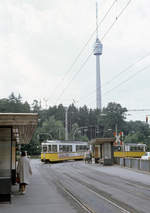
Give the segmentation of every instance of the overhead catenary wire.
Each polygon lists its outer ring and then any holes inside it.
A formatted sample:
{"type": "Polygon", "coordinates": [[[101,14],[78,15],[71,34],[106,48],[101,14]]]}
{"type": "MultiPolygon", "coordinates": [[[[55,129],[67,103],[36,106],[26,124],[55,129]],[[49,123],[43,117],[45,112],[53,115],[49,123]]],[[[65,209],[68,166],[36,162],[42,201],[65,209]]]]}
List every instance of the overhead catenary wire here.
{"type": "Polygon", "coordinates": [[[118,15],[117,17],[116,15],[116,18],[113,23],[112,23],[108,29],[104,34],[101,39],[102,40],[103,40],[112,28],[116,22],[120,17],[129,5],[130,4],[132,0],[129,0],[125,6],[123,8],[118,15]]]}
{"type": "Polygon", "coordinates": [[[150,56],[150,51],[149,53],[144,56],[143,56],[136,61],[137,62],[133,63],[126,68],[124,70],[113,76],[113,78],[112,78],[108,81],[103,84],[103,86],[106,85],[111,84],[109,83],[113,83],[111,82],[117,79],[123,74],[128,71],[134,66],[138,63],[140,62],[149,56],[150,56]]]}
{"type": "MultiPolygon", "coordinates": [[[[118,78],[123,74],[130,70],[132,69],[130,68],[132,68],[137,64],[142,61],[149,56],[150,56],[150,52],[145,55],[136,60],[136,61],[120,72],[112,77],[111,79],[103,84],[102,83],[102,88],[108,85],[118,78]]],[[[95,95],[96,89],[94,89],[88,96],[81,98],[81,100],[85,100],[90,97],[90,96],[95,95]]]]}
{"type": "MultiPolygon", "coordinates": [[[[150,68],[150,64],[148,65],[143,68],[139,70],[129,77],[123,81],[121,82],[117,85],[105,92],[103,95],[106,95],[110,93],[114,90],[121,86],[135,77],[137,77],[135,76],[142,72],[149,68],[150,68]]],[[[91,102],[88,104],[93,103],[93,101],[91,102]]]]}
{"type": "MultiPolygon", "coordinates": [[[[54,94],[56,90],[57,92],[58,87],[60,87],[60,84],[63,83],[66,77],[72,70],[72,69],[80,57],[87,46],[95,34],[96,32],[96,28],[91,34],[89,38],[83,46],[78,54],[75,58],[73,62],[62,78],[59,83],[58,83],[54,89],[51,94],[55,95],[54,94]]],[[[116,2],[116,0],[113,1],[113,2],[105,14],[102,19],[98,24],[98,26],[102,24],[102,23],[108,15],[114,6],[116,2]]]]}
{"type": "MultiPolygon", "coordinates": [[[[101,41],[102,40],[103,40],[110,31],[114,25],[118,20],[125,10],[129,5],[130,4],[132,0],[129,0],[127,3],[116,17],[115,21],[111,24],[107,31],[106,31],[102,37],[101,41]]],[[[63,95],[65,91],[71,83],[71,82],[74,78],[74,76],[65,88],[64,88],[56,102],[56,104],[61,96],[62,99],[62,95],[63,95]]],[[[93,55],[92,54],[88,55],[88,56],[85,61],[86,63],[88,61],[89,57],[89,56],[93,55]]],[[[117,1],[115,0],[113,3],[114,3],[117,1]]],[[[85,66],[85,63],[81,64],[83,65],[84,64],[85,66]]],[[[80,72],[82,69],[79,69],[80,72]]],[[[78,71],[77,74],[79,73],[78,71]]],[[[82,65],[81,67],[83,67],[82,65]]],[[[96,30],[95,31],[96,33],[96,30]]],[[[76,74],[75,75],[76,77],[76,74]]]]}
{"type": "MultiPolygon", "coordinates": [[[[132,0],[129,0],[127,3],[119,13],[116,17],[114,22],[112,23],[108,29],[104,34],[105,35],[103,35],[101,40],[103,40],[107,35],[112,28],[116,22],[117,20],[118,22],[118,20],[125,10],[129,5],[130,4],[132,0]]],[[[95,93],[96,91],[96,89],[94,89],[91,93],[91,95],[86,96],[88,97],[95,93]]],[[[125,69],[127,70],[131,68],[131,67],[135,65],[134,63],[133,65],[131,64],[130,66],[125,69]]],[[[120,74],[126,71],[125,70],[121,71],[118,75],[122,75],[120,74]]],[[[148,53],[148,55],[144,56],[141,60],[146,57],[148,57],[146,56],[150,55],[150,53],[148,53]]],[[[114,1],[117,2],[117,0],[114,1]]],[[[140,60],[139,58],[139,60],[138,63],[140,60]]]]}
{"type": "Polygon", "coordinates": [[[66,86],[62,91],[58,98],[57,97],[56,103],[57,105],[57,103],[60,98],[61,97],[62,97],[65,91],[70,85],[71,83],[83,68],[91,56],[92,56],[93,52],[93,50],[88,56],[84,62],[82,64],[79,70],[78,69],[78,73],[77,71],[66,86]]]}
{"type": "Polygon", "coordinates": [[[109,94],[107,93],[113,92],[111,91],[121,86],[125,83],[132,79],[132,78],[136,77],[136,75],[144,71],[149,68],[150,68],[150,64],[148,65],[134,73],[134,74],[130,76],[126,79],[114,87],[105,92],[104,91],[104,95],[109,94]]]}

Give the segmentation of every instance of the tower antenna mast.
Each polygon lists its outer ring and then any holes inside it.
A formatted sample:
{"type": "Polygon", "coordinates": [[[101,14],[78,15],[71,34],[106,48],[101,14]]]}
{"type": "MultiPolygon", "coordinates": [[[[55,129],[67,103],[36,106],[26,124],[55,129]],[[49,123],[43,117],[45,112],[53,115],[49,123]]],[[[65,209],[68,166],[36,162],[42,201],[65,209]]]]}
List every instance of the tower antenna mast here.
{"type": "Polygon", "coordinates": [[[98,2],[96,0],[96,38],[98,38],[98,2]]]}

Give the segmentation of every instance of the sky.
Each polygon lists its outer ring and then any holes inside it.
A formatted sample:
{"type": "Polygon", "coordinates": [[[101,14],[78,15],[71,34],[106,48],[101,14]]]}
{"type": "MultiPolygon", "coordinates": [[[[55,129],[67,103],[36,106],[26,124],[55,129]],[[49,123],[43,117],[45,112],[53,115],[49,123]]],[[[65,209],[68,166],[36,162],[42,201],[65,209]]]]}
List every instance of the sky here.
{"type": "MultiPolygon", "coordinates": [[[[86,105],[90,108],[96,108],[96,59],[93,53],[94,44],[96,37],[95,31],[96,27],[96,0],[41,0],[0,0],[0,98],[7,98],[13,91],[16,96],[20,93],[24,101],[31,103],[35,99],[41,102],[43,108],[61,104],[68,107],[72,102],[77,107],[86,105]]],[[[102,88],[102,106],[106,107],[109,102],[115,102],[128,109],[150,109],[150,100],[149,96],[150,90],[149,84],[150,78],[150,12],[150,2],[146,0],[97,0],[98,4],[98,9],[99,37],[103,45],[103,53],[100,59],[101,78],[102,88]],[[113,6],[107,16],[106,15],[112,4],[113,6]]],[[[150,114],[150,111],[128,111],[127,120],[138,120],[145,121],[145,117],[150,114]]]]}

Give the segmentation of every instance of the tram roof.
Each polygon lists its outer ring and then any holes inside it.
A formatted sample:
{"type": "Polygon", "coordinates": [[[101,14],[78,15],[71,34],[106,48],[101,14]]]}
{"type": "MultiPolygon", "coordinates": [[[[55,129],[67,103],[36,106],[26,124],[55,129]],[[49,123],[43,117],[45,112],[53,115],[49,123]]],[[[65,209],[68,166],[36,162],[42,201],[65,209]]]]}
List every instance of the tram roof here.
{"type": "Polygon", "coordinates": [[[36,113],[0,113],[0,127],[12,127],[12,132],[13,134],[12,139],[14,142],[15,140],[17,144],[27,144],[29,143],[31,139],[38,122],[38,114],[36,113]]]}
{"type": "Polygon", "coordinates": [[[96,139],[92,139],[90,142],[91,145],[97,145],[107,143],[113,143],[115,140],[115,138],[94,138],[96,139]]]}
{"type": "Polygon", "coordinates": [[[58,143],[65,144],[79,144],[83,145],[88,144],[88,142],[82,141],[73,141],[69,140],[71,141],[67,140],[69,141],[54,140],[48,140],[42,143],[44,146],[44,144],[55,143],[55,144],[57,143],[60,144],[58,143]]]}
{"type": "Polygon", "coordinates": [[[126,146],[148,146],[146,144],[136,143],[125,143],[126,146]]]}

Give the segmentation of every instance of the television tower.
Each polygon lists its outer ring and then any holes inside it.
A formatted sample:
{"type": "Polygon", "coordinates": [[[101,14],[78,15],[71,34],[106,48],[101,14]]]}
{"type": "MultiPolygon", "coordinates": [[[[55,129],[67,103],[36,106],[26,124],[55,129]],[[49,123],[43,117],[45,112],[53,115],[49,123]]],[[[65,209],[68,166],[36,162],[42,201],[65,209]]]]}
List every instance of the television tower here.
{"type": "Polygon", "coordinates": [[[94,50],[93,52],[96,57],[96,108],[100,110],[102,110],[102,104],[101,89],[101,83],[100,68],[100,55],[102,55],[102,50],[103,46],[98,37],[98,4],[96,1],[96,41],[94,46],[94,50]]]}

